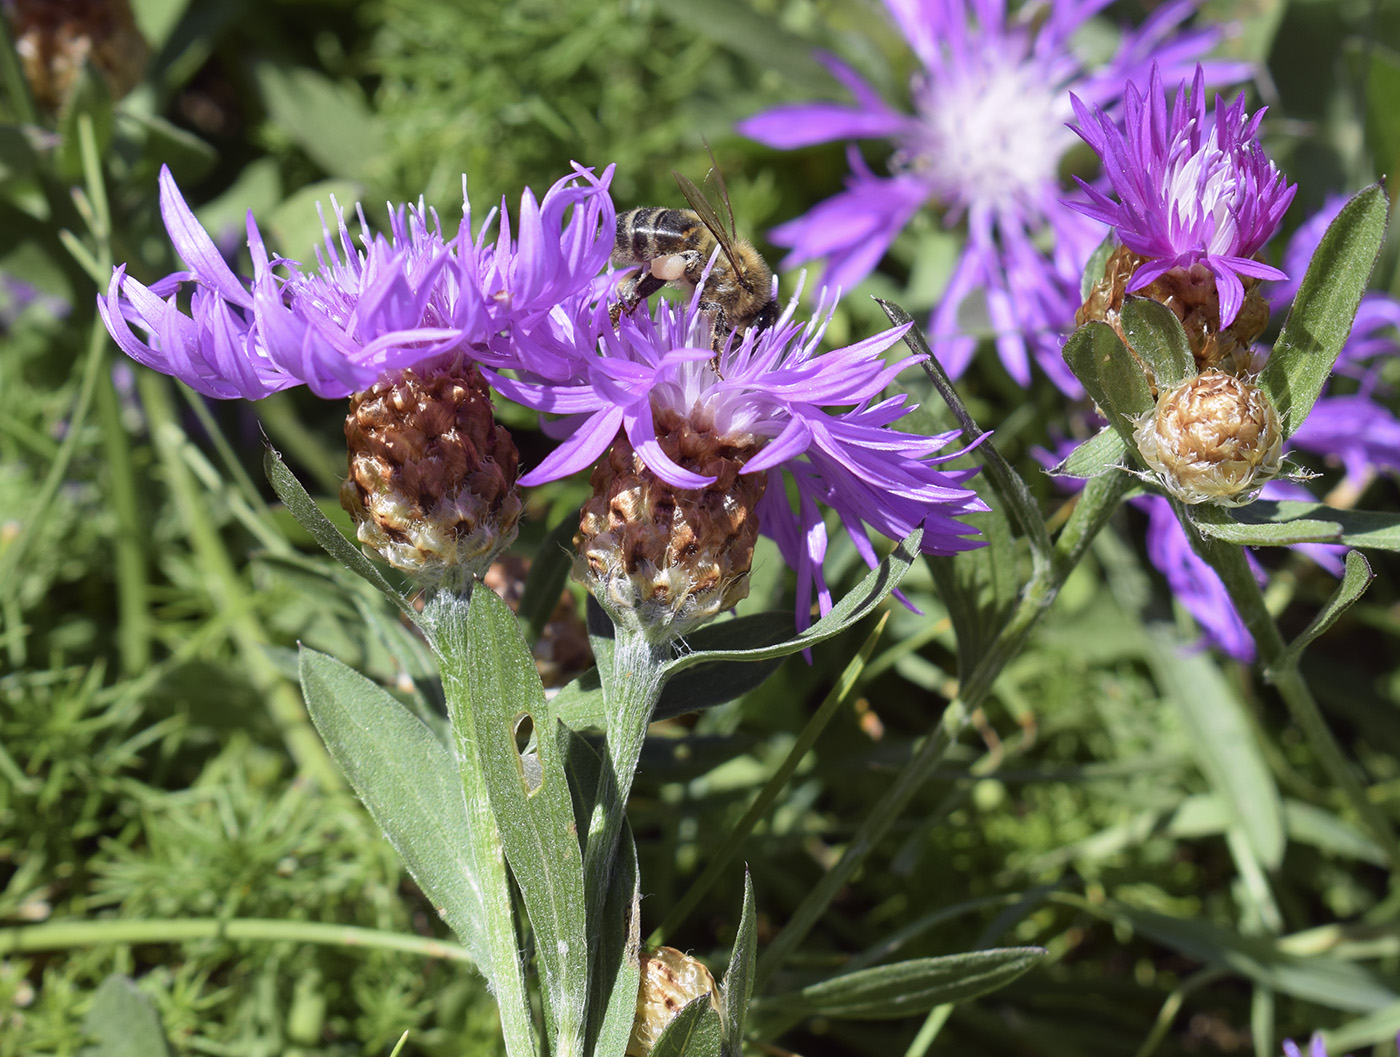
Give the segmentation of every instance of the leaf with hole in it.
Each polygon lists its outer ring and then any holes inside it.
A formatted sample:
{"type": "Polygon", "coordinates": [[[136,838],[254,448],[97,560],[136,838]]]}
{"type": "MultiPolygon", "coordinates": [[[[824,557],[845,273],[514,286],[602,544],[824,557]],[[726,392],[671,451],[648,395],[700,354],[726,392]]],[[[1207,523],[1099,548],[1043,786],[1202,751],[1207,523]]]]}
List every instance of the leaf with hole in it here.
{"type": "Polygon", "coordinates": [[[1258,382],[1278,410],[1285,436],[1291,436],[1302,424],[1318,398],[1349,335],[1354,318],[1381,247],[1388,221],[1389,205],[1383,188],[1378,183],[1359,192],[1344,206],[1328,228],[1309,263],[1288,316],[1258,382]]]}
{"type": "Polygon", "coordinates": [[[408,599],[388,582],[371,560],[357,547],[348,541],[325,515],[284,463],[280,455],[270,444],[265,444],[264,469],[272,488],[298,523],[340,564],[369,582],[416,624],[422,627],[420,616],[408,599]]]}
{"type": "Polygon", "coordinates": [[[1132,435],[1135,418],[1150,409],[1153,403],[1150,389],[1142,368],[1114,330],[1105,323],[1091,321],[1078,328],[1067,341],[1063,351],[1064,360],[1129,448],[1136,450],[1132,435]]]}
{"type": "Polygon", "coordinates": [[[724,1034],[720,1016],[715,1010],[707,993],[690,1001],[667,1025],[658,1037],[648,1057],[722,1057],[724,1034]]]}
{"type": "Polygon", "coordinates": [[[1317,638],[1331,627],[1364,593],[1374,578],[1374,574],[1369,563],[1358,550],[1349,550],[1346,555],[1344,575],[1341,582],[1327,603],[1317,614],[1307,628],[1290,643],[1285,654],[1284,664],[1296,664],[1303,651],[1317,638]]]}
{"type": "Polygon", "coordinates": [[[463,664],[474,728],[474,746],[510,868],[518,884],[533,931],[560,1052],[580,1052],[586,1025],[588,954],[582,857],[572,799],[556,732],[557,723],[515,615],[493,591],[476,590],[468,606],[466,653],[446,663],[463,664]],[[530,731],[538,731],[533,752],[524,751],[530,731]]]}
{"type": "Polygon", "coordinates": [[[1121,311],[1121,324],[1129,345],[1153,373],[1159,391],[1171,389],[1196,376],[1198,372],[1188,338],[1180,321],[1172,310],[1158,302],[1144,298],[1130,296],[1125,298],[1121,311]]]}
{"type": "Polygon", "coordinates": [[[131,979],[117,973],[107,977],[94,994],[92,1004],[83,1022],[84,1034],[96,1039],[95,1043],[79,1050],[79,1057],[164,1057],[171,1052],[157,1012],[149,997],[142,993],[131,979]]]}
{"type": "Polygon", "coordinates": [[[1094,478],[1110,472],[1123,471],[1127,449],[1123,438],[1113,426],[1106,426],[1096,434],[1081,443],[1063,460],[1047,471],[1050,476],[1063,476],[1084,479],[1094,478]]]}
{"type": "Polygon", "coordinates": [[[754,984],[757,938],[755,905],[751,878],[746,869],[741,916],[727,969],[720,986],[722,1019],[724,1023],[726,1052],[729,1057],[741,1057],[743,1030],[754,984]]]}
{"type": "Polygon", "coordinates": [[[783,657],[809,648],[837,635],[875,609],[898,585],[919,553],[922,530],[916,529],[904,540],[848,594],[835,604],[827,614],[797,636],[772,646],[738,649],[699,651],[678,657],[666,665],[666,679],[701,663],[724,660],[757,661],[783,657]]]}
{"type": "Polygon", "coordinates": [[[857,971],[803,988],[797,992],[762,1000],[764,1005],[790,1012],[844,1019],[894,1019],[922,1014],[938,1005],[968,1000],[1006,985],[1033,967],[1047,952],[1040,947],[1023,947],[986,950],[942,957],[916,959],[857,971]]]}
{"type": "Polygon", "coordinates": [[[489,953],[482,940],[483,907],[468,849],[468,815],[462,786],[454,760],[439,738],[387,691],[334,658],[303,646],[300,652],[301,681],[308,711],[328,748],[434,908],[460,938],[489,979],[491,975],[489,953]]]}

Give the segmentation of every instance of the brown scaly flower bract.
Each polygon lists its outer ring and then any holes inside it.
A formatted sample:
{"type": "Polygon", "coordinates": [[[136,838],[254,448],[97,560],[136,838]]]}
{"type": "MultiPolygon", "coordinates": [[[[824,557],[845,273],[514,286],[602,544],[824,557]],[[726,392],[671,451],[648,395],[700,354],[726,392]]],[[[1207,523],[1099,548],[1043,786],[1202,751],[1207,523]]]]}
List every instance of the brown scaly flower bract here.
{"type": "Polygon", "coordinates": [[[356,522],[358,538],[366,550],[428,587],[456,590],[487,569],[494,556],[515,538],[521,506],[515,487],[519,456],[509,432],[495,423],[485,382],[476,367],[458,359],[443,364],[396,372],[352,397],[345,428],[349,454],[349,477],[341,488],[341,502],[356,522]]]}
{"type": "Polygon", "coordinates": [[[576,543],[575,576],[592,590],[614,618],[642,629],[650,639],[668,639],[685,634],[747,597],[753,552],[760,526],[756,508],[767,483],[767,474],[740,475],[743,465],[758,449],[758,445],[723,439],[667,410],[657,416],[657,436],[667,455],[686,470],[717,478],[712,485],[694,490],[675,487],[653,474],[622,432],[590,476],[595,493],[583,507],[576,543]]]}
{"type": "MultiPolygon", "coordinates": [[[[1250,369],[1252,344],[1268,325],[1269,305],[1260,292],[1258,279],[1245,275],[1241,279],[1246,296],[1232,325],[1221,330],[1219,295],[1215,278],[1204,265],[1194,264],[1187,268],[1174,268],[1134,294],[1167,305],[1182,323],[1199,372],[1216,369],[1239,375],[1250,369]]],[[[1097,279],[1075,317],[1078,326],[1093,319],[1108,323],[1132,352],[1120,318],[1128,282],[1146,259],[1121,245],[1107,260],[1102,278],[1097,279]]],[[[1155,381],[1149,368],[1141,364],[1155,390],[1155,381]]]]}
{"type": "Polygon", "coordinates": [[[1236,506],[1252,501],[1266,482],[1280,473],[1283,435],[1278,415],[1264,391],[1223,371],[1208,371],[1160,395],[1155,408],[1139,417],[1134,435],[1142,458],[1165,489],[1184,503],[1236,506]]]}
{"type": "Polygon", "coordinates": [[[709,969],[696,959],[674,948],[664,946],[641,953],[641,978],[632,1033],[625,1051],[626,1057],[649,1057],[662,1032],[687,1004],[703,995],[709,994],[712,1008],[719,1012],[719,989],[709,969]]]}

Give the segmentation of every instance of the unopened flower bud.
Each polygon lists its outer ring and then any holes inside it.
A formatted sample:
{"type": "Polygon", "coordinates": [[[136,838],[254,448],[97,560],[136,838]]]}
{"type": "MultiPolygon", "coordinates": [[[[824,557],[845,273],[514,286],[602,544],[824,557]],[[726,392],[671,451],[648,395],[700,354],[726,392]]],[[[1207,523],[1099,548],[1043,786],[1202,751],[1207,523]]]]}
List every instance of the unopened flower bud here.
{"type": "Polygon", "coordinates": [[[1139,418],[1134,436],[1143,459],[1166,490],[1187,504],[1208,503],[1235,506],[1250,502],[1266,482],[1279,474],[1283,436],[1279,418],[1267,395],[1260,388],[1222,371],[1208,371],[1160,395],[1155,408],[1139,418]]]}
{"type": "Polygon", "coordinates": [[[495,423],[485,381],[474,366],[457,361],[435,367],[424,366],[387,376],[368,390],[353,395],[345,427],[349,453],[349,478],[341,488],[341,501],[356,523],[358,537],[367,554],[376,554],[426,587],[457,590],[488,568],[493,558],[515,538],[521,505],[515,486],[519,454],[507,430],[495,423]]]}
{"type": "Polygon", "coordinates": [[[143,79],[150,51],[134,20],[129,0],[10,0],[1,6],[10,20],[15,50],[20,57],[24,76],[39,107],[56,113],[70,97],[85,64],[92,63],[114,98],[123,97],[143,79]]]}
{"type": "Polygon", "coordinates": [[[641,954],[641,978],[632,1033],[625,1051],[626,1057],[648,1057],[663,1031],[685,1006],[700,996],[708,994],[713,1008],[718,1012],[718,989],[712,974],[702,963],[674,948],[664,946],[641,954]]]}
{"type": "Polygon", "coordinates": [[[740,446],[698,429],[670,410],[657,416],[657,434],[665,454],[685,469],[717,479],[712,485],[697,489],[676,488],[655,475],[621,433],[592,474],[593,497],[584,504],[578,536],[575,576],[586,584],[615,621],[637,628],[653,642],[684,635],[747,597],[753,552],[759,530],[756,508],[765,488],[767,474],[741,475],[742,465],[758,448],[740,446]]]}
{"type": "MultiPolygon", "coordinates": [[[[1241,307],[1231,326],[1221,329],[1219,297],[1215,276],[1199,262],[1191,267],[1173,269],[1133,294],[1161,303],[1171,309],[1183,325],[1199,372],[1216,369],[1239,375],[1251,368],[1251,344],[1268,326],[1269,306],[1259,289],[1259,280],[1250,276],[1239,276],[1246,293],[1241,307]]],[[[1119,318],[1129,280],[1146,259],[1121,246],[1107,260],[1103,276],[1094,283],[1083,305],[1076,312],[1076,324],[1094,320],[1108,323],[1131,350],[1119,318]]]]}

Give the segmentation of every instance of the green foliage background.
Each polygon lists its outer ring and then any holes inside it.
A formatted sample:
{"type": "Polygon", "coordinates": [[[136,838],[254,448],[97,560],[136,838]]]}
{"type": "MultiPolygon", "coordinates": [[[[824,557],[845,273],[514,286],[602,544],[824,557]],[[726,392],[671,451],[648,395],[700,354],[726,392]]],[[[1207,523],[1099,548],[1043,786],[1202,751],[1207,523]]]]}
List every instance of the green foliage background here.
{"type": "MultiPolygon", "coordinates": [[[[213,404],[129,363],[94,329],[94,287],[68,246],[95,246],[80,200],[79,114],[93,117],[112,208],[111,254],[145,280],[175,267],[155,206],[155,170],[167,162],[209,228],[233,244],[249,207],[287,256],[302,257],[319,231],[313,200],[380,202],[425,199],[454,227],[464,171],[479,212],[527,184],[541,194],[571,161],[618,166],[612,192],[621,205],[674,203],[672,168],[703,177],[706,139],[723,165],[741,226],[754,236],[838,190],[847,165],[841,144],[776,155],[734,135],[734,121],[779,102],[839,94],[811,53],[822,46],[852,61],[900,101],[911,60],[876,4],[853,0],[725,0],[694,8],[650,1],[241,0],[226,5],[147,0],[132,5],[153,54],[140,89],[115,107],[92,78],[63,112],[35,117],[57,137],[34,142],[12,131],[25,109],[11,82],[0,159],[0,269],[44,295],[28,304],[9,287],[0,346],[0,766],[0,1057],[113,1053],[92,1010],[99,985],[113,972],[136,977],[177,1053],[246,1057],[386,1053],[406,1029],[411,1055],[495,1052],[494,1003],[466,964],[428,955],[448,934],[313,741],[295,690],[295,643],[332,653],[408,699],[435,699],[426,652],[373,595],[339,574],[271,500],[260,475],[259,423],[335,517],[342,408],[293,391],[257,404],[213,404]],[[343,938],[311,943],[303,923],[351,925],[418,940],[414,951],[343,938]],[[23,950],[21,926],[71,922],[63,943],[23,950]],[[255,936],[217,926],[235,920],[267,923],[255,936]],[[184,939],[188,921],[212,922],[208,935],[184,939]],[[74,417],[88,378],[91,413],[74,417]]],[[[1334,1052],[1387,1042],[1400,1027],[1400,901],[1379,849],[1366,837],[1257,673],[1186,648],[1197,635],[1142,554],[1143,519],[1129,511],[1106,534],[1027,650],[998,682],[993,705],[789,965],[776,992],[857,963],[1031,943],[1050,949],[1044,966],[991,997],[956,1007],[928,1051],[1069,1056],[1276,1052],[1278,1037],[1337,1027],[1334,1052]],[[1271,864],[1241,840],[1220,781],[1221,715],[1233,718],[1261,760],[1259,798],[1282,803],[1287,849],[1271,864]],[[1189,703],[1203,694],[1220,705],[1205,727],[1189,703]]],[[[1203,14],[1237,24],[1225,48],[1258,64],[1271,151],[1301,189],[1288,223],[1400,166],[1400,4],[1393,0],[1213,0],[1203,14]]],[[[937,718],[956,680],[956,643],[926,567],[905,582],[919,614],[896,606],[859,687],[743,852],[755,882],[762,945],[812,885],[937,718]]],[[[632,813],[642,859],[644,933],[657,926],[719,846],[870,629],[864,627],[729,706],[659,726],[644,755],[632,813]]],[[[1400,816],[1397,566],[1381,555],[1372,592],[1308,656],[1305,667],[1335,729],[1385,813],[1400,816]]],[[[1024,394],[986,357],[960,388],[1049,511],[1065,501],[1036,470],[1033,450],[1078,421],[1048,384],[1024,394]]],[[[894,297],[916,314],[935,300],[957,242],[924,217],[899,239],[884,270],[847,301],[830,337],[867,333],[884,319],[863,293],[894,297]]],[[[918,1018],[870,1023],[797,1017],[773,1003],[755,1012],[761,1037],[803,1055],[921,1053],[933,1029],[918,1018]]],[[[738,866],[667,942],[720,960],[732,941],[742,892],[738,866]]],[[[1270,600],[1297,631],[1332,590],[1331,580],[1298,556],[1270,554],[1270,600]]],[[[523,555],[581,498],[577,481],[532,495],[523,555]]],[[[787,606],[781,561],[762,550],[749,610],[787,606]]],[[[864,567],[846,543],[834,544],[838,583],[853,583],[864,567]]],[[[1400,294],[1393,237],[1374,281],[1400,294]]],[[[1395,482],[1378,480],[1364,505],[1395,509],[1395,482]]],[[[1110,19],[1142,19],[1145,5],[1117,3],[1110,19]]],[[[546,442],[524,433],[525,460],[538,462],[546,442]]]]}

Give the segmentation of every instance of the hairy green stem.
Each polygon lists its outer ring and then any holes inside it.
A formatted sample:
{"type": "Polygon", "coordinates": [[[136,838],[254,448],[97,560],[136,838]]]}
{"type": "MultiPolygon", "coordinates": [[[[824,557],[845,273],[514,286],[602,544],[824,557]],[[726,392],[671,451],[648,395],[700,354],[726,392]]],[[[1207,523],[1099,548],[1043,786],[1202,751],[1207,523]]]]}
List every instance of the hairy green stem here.
{"type": "Polygon", "coordinates": [[[443,690],[452,726],[453,748],[463,785],[468,817],[469,849],[477,882],[481,886],[482,918],[491,965],[485,968],[493,986],[500,1012],[507,1051],[510,1057],[536,1057],[537,1044],[516,923],[516,914],[503,846],[476,748],[476,718],[471,707],[469,672],[471,661],[468,645],[468,597],[440,591],[428,601],[423,615],[440,662],[443,690]]]}

